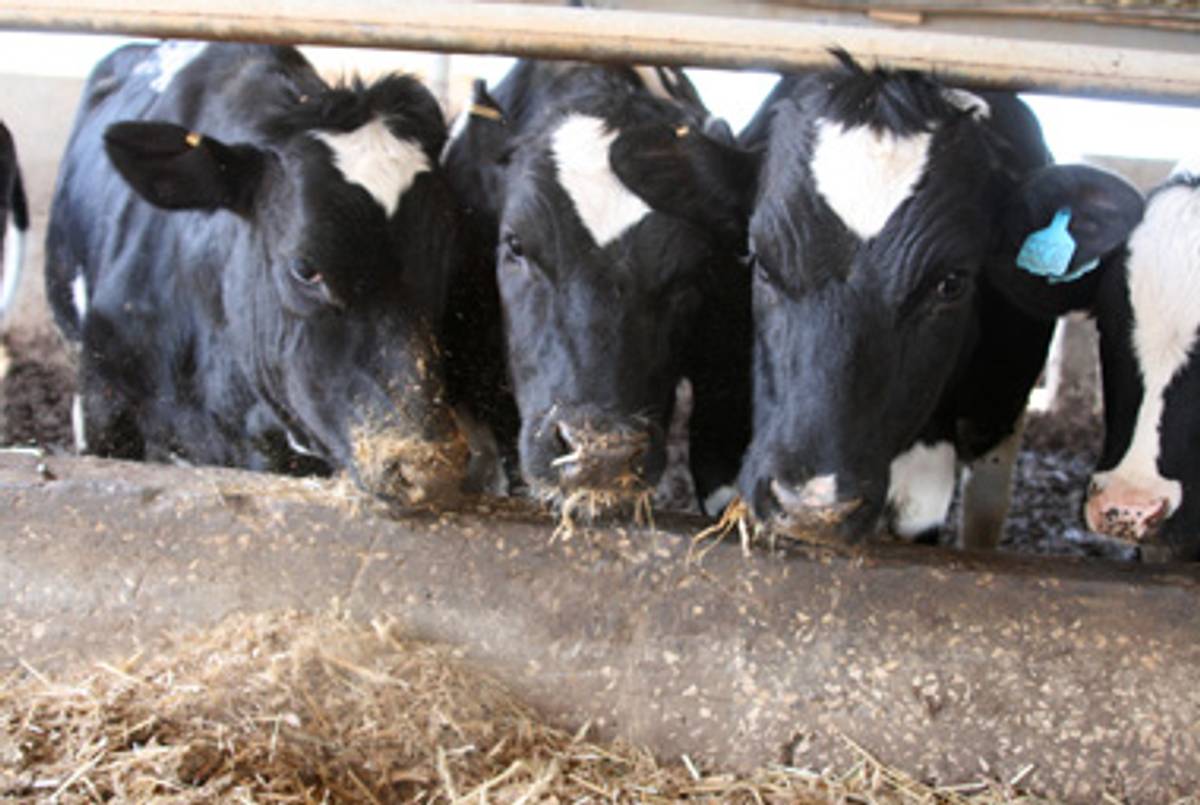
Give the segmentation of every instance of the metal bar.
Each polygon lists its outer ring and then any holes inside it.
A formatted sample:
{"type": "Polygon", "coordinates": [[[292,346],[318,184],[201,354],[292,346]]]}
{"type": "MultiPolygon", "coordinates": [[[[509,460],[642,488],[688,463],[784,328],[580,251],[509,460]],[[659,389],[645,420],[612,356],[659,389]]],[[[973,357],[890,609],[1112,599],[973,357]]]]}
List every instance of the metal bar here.
{"type": "Polygon", "coordinates": [[[905,15],[918,20],[941,17],[958,17],[982,19],[1004,18],[1037,21],[1061,21],[1116,26],[1136,27],[1196,33],[1200,31],[1200,12],[1153,7],[1114,8],[1102,5],[1084,4],[1057,4],[968,2],[932,2],[928,0],[893,0],[889,2],[877,0],[784,0],[787,7],[801,10],[863,13],[879,20],[890,14],[902,20],[905,15]]]}
{"type": "Polygon", "coordinates": [[[322,44],[600,60],[625,60],[705,66],[774,69],[801,69],[830,64],[828,48],[841,45],[861,60],[935,71],[952,81],[985,86],[1195,104],[1200,102],[1200,47],[1189,53],[1165,53],[1145,50],[879,28],[677,14],[482,3],[409,4],[385,0],[295,0],[284,5],[271,0],[211,0],[202,6],[180,0],[11,0],[0,7],[0,28],[322,44]]]}

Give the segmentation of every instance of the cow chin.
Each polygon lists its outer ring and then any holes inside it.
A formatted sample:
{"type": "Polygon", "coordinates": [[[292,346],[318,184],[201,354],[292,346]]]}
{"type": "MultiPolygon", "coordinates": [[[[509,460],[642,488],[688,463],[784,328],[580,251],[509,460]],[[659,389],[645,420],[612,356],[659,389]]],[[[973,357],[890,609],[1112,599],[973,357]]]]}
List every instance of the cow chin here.
{"type": "Polygon", "coordinates": [[[432,440],[398,428],[377,428],[362,426],[354,430],[350,441],[355,475],[366,491],[385,500],[406,505],[450,503],[460,497],[467,476],[470,452],[467,438],[459,428],[454,428],[448,437],[432,440]]]}

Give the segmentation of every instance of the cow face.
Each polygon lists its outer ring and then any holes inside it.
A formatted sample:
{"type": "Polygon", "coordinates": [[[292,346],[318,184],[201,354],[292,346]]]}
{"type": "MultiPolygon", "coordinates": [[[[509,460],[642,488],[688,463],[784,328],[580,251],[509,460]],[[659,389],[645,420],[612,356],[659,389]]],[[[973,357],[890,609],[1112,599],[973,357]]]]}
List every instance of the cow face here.
{"type": "Polygon", "coordinates": [[[985,257],[994,240],[987,211],[996,194],[980,132],[969,116],[944,108],[944,116],[889,128],[829,116],[812,117],[792,101],[784,101],[776,116],[765,161],[761,199],[751,220],[750,237],[754,254],[755,380],[755,434],[742,471],[740,486],[758,516],[794,519],[813,526],[846,521],[854,531],[870,525],[883,509],[890,461],[913,443],[975,339],[975,308],[985,257]]]}
{"type": "Polygon", "coordinates": [[[447,162],[483,163],[486,175],[473,183],[492,187],[496,198],[489,202],[499,233],[495,267],[504,316],[509,371],[521,418],[519,449],[522,472],[533,488],[547,496],[578,491],[633,492],[654,484],[665,464],[664,430],[672,409],[688,333],[713,271],[717,239],[688,221],[656,210],[626,184],[622,133],[647,119],[672,128],[694,125],[679,106],[645,96],[621,78],[572,103],[550,103],[542,117],[515,133],[500,106],[477,87],[474,116],[455,141],[447,162]]]}
{"type": "Polygon", "coordinates": [[[225,326],[252,387],[270,404],[294,449],[350,469],[369,491],[412,503],[456,489],[465,471],[468,449],[443,400],[440,360],[433,338],[453,260],[455,220],[451,199],[432,167],[440,145],[440,116],[425,92],[404,78],[356,92],[344,89],[277,122],[272,149],[225,143],[166,124],[124,123],[111,126],[105,136],[107,152],[124,179],[149,202],[171,210],[222,210],[238,257],[219,278],[225,326]],[[330,108],[342,110],[331,120],[330,108]]]}
{"type": "MultiPolygon", "coordinates": [[[[863,70],[844,57],[842,70],[788,79],[775,94],[756,190],[745,207],[754,266],[754,434],[740,473],[739,488],[758,518],[795,530],[835,528],[848,539],[868,533],[890,508],[893,529],[911,536],[941,522],[953,491],[955,450],[966,424],[941,414],[972,367],[985,326],[1005,318],[989,309],[1033,296],[1048,341],[1050,319],[1075,291],[1055,289],[1044,277],[1016,277],[1015,257],[1026,238],[1062,209],[1072,210],[1076,249],[1065,267],[1075,271],[1121,240],[1108,237],[1108,224],[1140,216],[1140,197],[1123,183],[1095,170],[1039,168],[1048,159],[1034,120],[1024,106],[1005,96],[985,98],[943,87],[923,74],[863,70]],[[1055,298],[1043,301],[1028,286],[1055,298]]],[[[688,144],[676,154],[680,193],[737,199],[737,192],[719,193],[720,181],[741,158],[688,144]],[[686,185],[708,186],[707,195],[686,185]]],[[[1025,332],[1013,333],[1013,350],[1024,349],[1025,332]]],[[[1038,356],[1024,383],[1033,384],[1038,356]]]]}
{"type": "Polygon", "coordinates": [[[1200,164],[1181,164],[1169,180],[1149,196],[1145,217],[1129,239],[1124,265],[1106,275],[1099,296],[1097,319],[1100,328],[1105,407],[1106,437],[1101,460],[1093,477],[1085,512],[1090,529],[1142,545],[1144,555],[1200,559],[1200,464],[1196,463],[1194,448],[1200,438],[1200,362],[1194,349],[1200,332],[1200,314],[1195,301],[1200,293],[1200,164]]]}

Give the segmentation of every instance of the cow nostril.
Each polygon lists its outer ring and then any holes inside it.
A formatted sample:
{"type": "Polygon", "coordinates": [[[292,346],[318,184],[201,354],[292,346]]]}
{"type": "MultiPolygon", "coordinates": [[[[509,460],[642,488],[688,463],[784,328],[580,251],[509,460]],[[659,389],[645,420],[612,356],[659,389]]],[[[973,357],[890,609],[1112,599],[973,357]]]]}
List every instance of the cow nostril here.
{"type": "Polygon", "coordinates": [[[1144,521],[1148,527],[1153,527],[1159,525],[1166,517],[1169,506],[1168,500],[1164,498],[1160,498],[1157,505],[1149,512],[1144,521]]]}
{"type": "Polygon", "coordinates": [[[559,455],[550,462],[552,467],[557,467],[578,461],[581,456],[582,440],[578,431],[563,421],[555,424],[555,434],[559,455]]]}

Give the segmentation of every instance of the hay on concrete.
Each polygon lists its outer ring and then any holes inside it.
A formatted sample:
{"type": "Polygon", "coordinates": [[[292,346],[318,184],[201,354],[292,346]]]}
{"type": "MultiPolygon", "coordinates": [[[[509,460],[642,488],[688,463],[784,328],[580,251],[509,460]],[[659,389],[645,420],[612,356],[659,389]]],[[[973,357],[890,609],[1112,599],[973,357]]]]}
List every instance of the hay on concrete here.
{"type": "Polygon", "coordinates": [[[498,684],[469,669],[454,651],[402,639],[384,622],[367,629],[339,618],[280,614],[233,617],[212,630],[175,637],[168,649],[52,678],[25,664],[0,682],[0,798],[22,801],[289,802],[531,803],[536,802],[865,802],[944,803],[973,802],[1019,801],[1009,786],[983,781],[969,791],[930,788],[860,752],[861,762],[843,774],[777,767],[746,776],[708,772],[686,758],[663,766],[647,751],[621,743],[589,741],[587,726],[573,734],[546,725],[498,684]]]}

